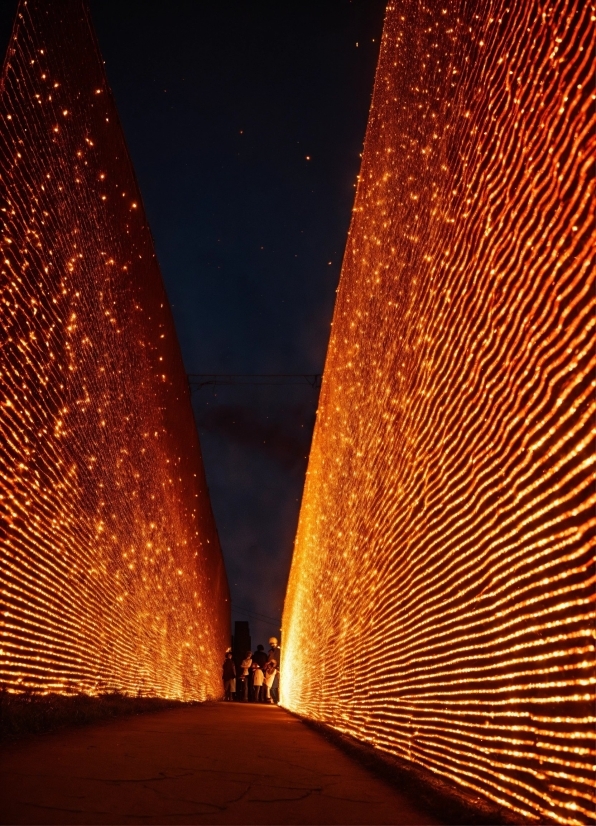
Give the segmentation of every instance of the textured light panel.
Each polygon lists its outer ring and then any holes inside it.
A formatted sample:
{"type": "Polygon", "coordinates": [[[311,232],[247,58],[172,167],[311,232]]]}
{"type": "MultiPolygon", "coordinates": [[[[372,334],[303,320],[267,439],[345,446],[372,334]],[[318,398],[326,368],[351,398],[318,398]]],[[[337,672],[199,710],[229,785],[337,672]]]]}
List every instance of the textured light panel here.
{"type": "Polygon", "coordinates": [[[594,239],[594,4],[569,0],[402,1],[389,3],[350,233],[343,266],[284,613],[283,704],[428,769],[533,819],[582,824],[593,819],[594,691],[594,342],[594,272],[590,260],[594,239]]]}
{"type": "Polygon", "coordinates": [[[20,5],[4,68],[0,93],[0,294],[2,321],[0,336],[0,622],[0,681],[11,690],[98,692],[113,689],[187,699],[203,699],[221,695],[220,659],[229,639],[228,587],[210,505],[182,360],[140,196],[87,12],[81,0],[30,0],[20,5]]]}

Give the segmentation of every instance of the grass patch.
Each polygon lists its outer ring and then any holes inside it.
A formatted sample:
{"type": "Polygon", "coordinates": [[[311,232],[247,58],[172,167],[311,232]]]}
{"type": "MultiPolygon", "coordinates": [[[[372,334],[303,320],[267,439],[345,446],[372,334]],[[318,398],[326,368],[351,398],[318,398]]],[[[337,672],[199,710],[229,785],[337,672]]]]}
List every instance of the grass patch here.
{"type": "Polygon", "coordinates": [[[0,689],[0,741],[12,740],[29,735],[38,734],[69,726],[79,726],[127,715],[133,715],[159,711],[167,709],[187,707],[195,704],[155,697],[127,696],[115,691],[97,696],[81,694],[72,695],[48,694],[43,695],[31,692],[15,694],[0,689]]]}

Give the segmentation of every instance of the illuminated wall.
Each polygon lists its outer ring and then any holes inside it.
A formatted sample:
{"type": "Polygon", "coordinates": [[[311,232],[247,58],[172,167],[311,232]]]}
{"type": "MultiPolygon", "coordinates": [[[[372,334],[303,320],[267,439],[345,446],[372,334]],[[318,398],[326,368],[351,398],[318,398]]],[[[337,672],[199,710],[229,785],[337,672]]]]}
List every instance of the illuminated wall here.
{"type": "Polygon", "coordinates": [[[21,2],[3,73],[0,94],[0,292],[2,319],[0,338],[0,522],[1,573],[0,681],[11,689],[96,692],[111,689],[198,700],[220,695],[220,658],[229,642],[228,588],[208,495],[182,360],[140,196],[86,10],[81,0],[32,0],[21,2]]]}
{"type": "Polygon", "coordinates": [[[568,0],[478,0],[402,0],[389,3],[354,210],[343,266],[284,613],[283,702],[287,707],[423,766],[532,818],[579,824],[593,818],[594,662],[594,486],[593,482],[594,276],[589,260],[594,240],[594,11],[590,4],[568,0]]]}

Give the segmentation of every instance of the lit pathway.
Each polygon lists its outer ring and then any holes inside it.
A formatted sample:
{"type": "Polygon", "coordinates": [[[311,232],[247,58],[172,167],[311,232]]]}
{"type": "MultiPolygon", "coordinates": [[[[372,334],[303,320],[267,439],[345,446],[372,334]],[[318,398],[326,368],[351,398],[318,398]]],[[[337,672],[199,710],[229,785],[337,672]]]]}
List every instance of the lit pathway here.
{"type": "Polygon", "coordinates": [[[2,749],[0,753],[0,822],[4,824],[135,824],[432,824],[437,822],[302,723],[278,707],[219,703],[134,717],[46,735],[2,749]]]}

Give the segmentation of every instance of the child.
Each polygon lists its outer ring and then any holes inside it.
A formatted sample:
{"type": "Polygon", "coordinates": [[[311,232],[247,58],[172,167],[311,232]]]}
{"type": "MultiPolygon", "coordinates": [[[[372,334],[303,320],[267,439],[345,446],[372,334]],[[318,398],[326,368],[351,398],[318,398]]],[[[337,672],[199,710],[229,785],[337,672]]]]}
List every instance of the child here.
{"type": "Polygon", "coordinates": [[[271,688],[274,682],[277,672],[277,664],[275,659],[270,659],[267,663],[264,670],[264,679],[265,701],[271,704],[273,701],[271,698],[271,688]]]}
{"type": "Polygon", "coordinates": [[[253,681],[254,701],[259,702],[261,695],[261,691],[264,680],[264,675],[258,663],[253,661],[252,667],[253,681]]]}
{"type": "Polygon", "coordinates": [[[232,654],[229,650],[226,654],[223,666],[223,677],[225,696],[225,701],[231,701],[236,690],[236,672],[235,665],[232,659],[232,654]]]}

